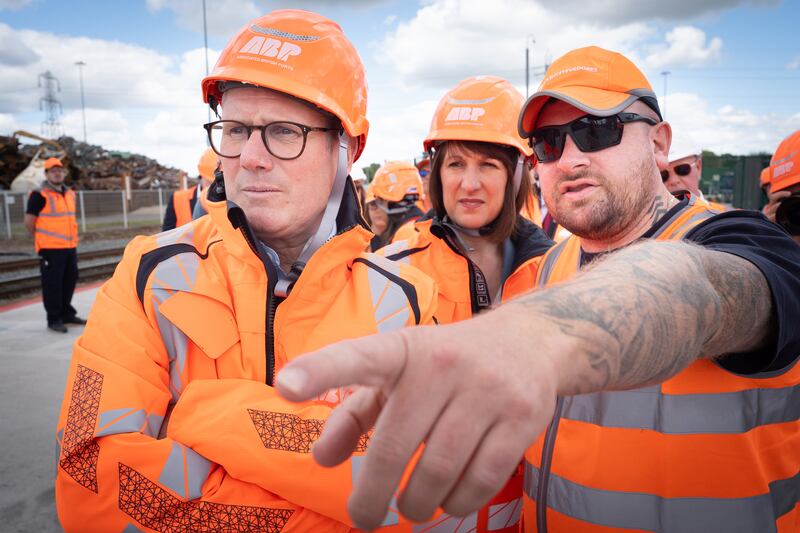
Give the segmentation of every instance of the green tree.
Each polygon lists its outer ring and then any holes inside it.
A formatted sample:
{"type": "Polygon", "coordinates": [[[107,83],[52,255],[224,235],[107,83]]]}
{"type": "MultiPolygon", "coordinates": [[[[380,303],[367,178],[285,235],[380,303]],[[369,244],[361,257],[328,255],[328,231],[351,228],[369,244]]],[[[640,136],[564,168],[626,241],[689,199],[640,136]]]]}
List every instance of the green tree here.
{"type": "Polygon", "coordinates": [[[375,174],[381,165],[378,163],[373,163],[366,167],[362,167],[362,171],[363,171],[368,183],[371,182],[375,174]]]}

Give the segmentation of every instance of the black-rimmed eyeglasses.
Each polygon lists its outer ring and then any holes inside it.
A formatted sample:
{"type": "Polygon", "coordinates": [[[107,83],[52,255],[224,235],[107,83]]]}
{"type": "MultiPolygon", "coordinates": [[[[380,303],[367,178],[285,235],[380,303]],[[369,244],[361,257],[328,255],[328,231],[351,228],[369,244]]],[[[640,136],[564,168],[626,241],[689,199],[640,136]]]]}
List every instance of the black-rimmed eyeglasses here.
{"type": "Polygon", "coordinates": [[[291,160],[298,158],[304,151],[309,132],[321,132],[338,131],[339,128],[312,127],[297,123],[285,121],[273,122],[263,125],[248,125],[238,121],[228,120],[221,120],[208,123],[203,126],[207,131],[211,147],[220,157],[235,158],[240,156],[243,148],[252,135],[253,130],[260,130],[261,138],[268,152],[278,159],[291,160]]]}

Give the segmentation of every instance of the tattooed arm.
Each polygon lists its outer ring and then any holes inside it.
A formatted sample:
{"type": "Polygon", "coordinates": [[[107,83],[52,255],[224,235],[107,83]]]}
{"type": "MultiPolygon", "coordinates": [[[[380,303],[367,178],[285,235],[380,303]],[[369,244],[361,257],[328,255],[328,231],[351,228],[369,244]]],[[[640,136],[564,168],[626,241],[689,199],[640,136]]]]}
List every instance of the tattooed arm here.
{"type": "MultiPolygon", "coordinates": [[[[715,251],[685,242],[644,242],[612,254],[570,282],[528,295],[508,305],[513,308],[522,308],[519,315],[532,313],[553,326],[572,347],[559,353],[568,354],[563,361],[556,360],[560,394],[574,394],[606,389],[623,389],[661,382],[675,374],[699,357],[711,357],[755,350],[767,344],[774,335],[770,291],[764,276],[749,262],[731,254],[715,251]]],[[[528,329],[541,333],[541,325],[533,326],[530,317],[528,329]]]]}
{"type": "Polygon", "coordinates": [[[627,247],[570,281],[518,299],[472,319],[444,326],[415,328],[338,343],[294,360],[276,377],[279,390],[289,399],[304,400],[332,387],[356,384],[365,385],[333,412],[312,452],[322,465],[339,464],[351,454],[366,428],[375,428],[350,499],[350,514],[358,527],[373,528],[381,524],[405,470],[423,439],[426,445],[402,494],[396,499],[397,509],[410,519],[425,522],[439,504],[450,514],[462,516],[480,507],[504,484],[525,449],[542,433],[552,417],[557,396],[609,389],[633,388],[665,380],[700,357],[753,350],[771,341],[773,324],[770,292],[759,270],[739,257],[684,243],[648,242],[627,247]]]}

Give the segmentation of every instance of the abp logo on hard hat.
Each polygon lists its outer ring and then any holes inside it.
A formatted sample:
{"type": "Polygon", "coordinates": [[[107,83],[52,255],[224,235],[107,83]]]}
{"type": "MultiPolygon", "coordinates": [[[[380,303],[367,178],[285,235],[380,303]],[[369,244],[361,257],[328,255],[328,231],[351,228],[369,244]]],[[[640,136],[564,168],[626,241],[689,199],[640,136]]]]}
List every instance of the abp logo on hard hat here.
{"type": "Polygon", "coordinates": [[[445,122],[461,121],[469,121],[476,122],[485,114],[485,110],[481,107],[453,107],[448,113],[445,119],[445,122]]]}

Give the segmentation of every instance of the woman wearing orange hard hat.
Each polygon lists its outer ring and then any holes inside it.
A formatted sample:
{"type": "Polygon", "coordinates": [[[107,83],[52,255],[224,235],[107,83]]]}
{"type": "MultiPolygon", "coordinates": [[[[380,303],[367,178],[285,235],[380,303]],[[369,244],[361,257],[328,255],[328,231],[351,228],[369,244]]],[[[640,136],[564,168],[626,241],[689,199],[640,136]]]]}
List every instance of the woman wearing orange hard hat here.
{"type": "MultiPolygon", "coordinates": [[[[66,531],[349,531],[352,527],[346,503],[370,436],[359,439],[356,456],[333,468],[318,467],[309,452],[333,408],[352,392],[337,388],[308,403],[290,404],[273,387],[274,374],[296,356],[336,341],[433,322],[436,288],[430,279],[414,268],[365,252],[372,236],[365,222],[348,172],[367,140],[365,72],[357,52],[335,22],[304,10],[279,10],[249,22],[227,46],[211,74],[202,81],[202,95],[220,117],[206,126],[212,150],[221,162],[221,173],[209,190],[206,205],[209,214],[167,232],[133,240],[111,280],[100,289],[86,331],[76,342],[57,430],[56,502],[59,520],[66,531]]],[[[394,513],[384,523],[393,530],[412,532],[412,526],[394,513]]]]}
{"type": "Polygon", "coordinates": [[[445,323],[462,320],[532,287],[539,258],[552,244],[539,227],[520,215],[530,190],[529,160],[532,150],[516,133],[516,117],[525,99],[507,80],[490,76],[481,76],[465,79],[442,98],[432,120],[430,131],[424,142],[425,149],[431,152],[430,193],[433,217],[416,223],[416,236],[407,241],[395,243],[381,250],[388,258],[410,262],[434,278],[439,286],[438,320],[445,323]]]}
{"type": "MultiPolygon", "coordinates": [[[[425,149],[432,153],[429,191],[432,205],[432,216],[416,223],[416,233],[409,239],[391,244],[380,251],[390,259],[408,263],[421,269],[437,282],[439,296],[437,318],[440,323],[449,323],[469,318],[490,307],[533,288],[540,258],[554,244],[540,228],[520,214],[530,193],[529,159],[532,150],[516,133],[516,118],[525,99],[507,80],[488,75],[465,79],[442,98],[432,120],[430,131],[424,142],[425,149]]],[[[519,505],[522,492],[522,474],[520,469],[489,505],[519,505]]]]}
{"type": "Polygon", "coordinates": [[[423,185],[417,169],[413,164],[402,161],[388,161],[378,169],[369,187],[369,199],[367,206],[372,229],[375,234],[371,244],[373,252],[395,240],[401,240],[411,237],[414,233],[413,222],[422,217],[423,213],[417,205],[422,197],[423,185]]]}

